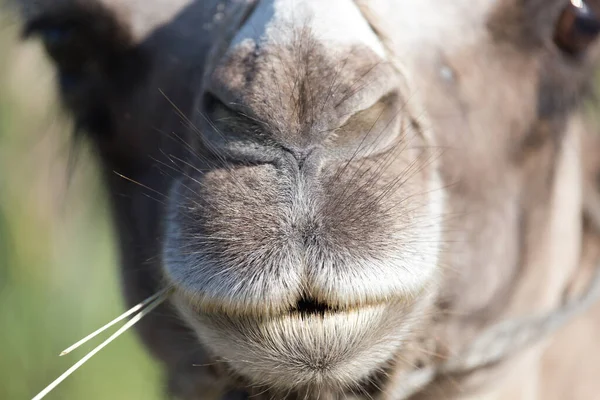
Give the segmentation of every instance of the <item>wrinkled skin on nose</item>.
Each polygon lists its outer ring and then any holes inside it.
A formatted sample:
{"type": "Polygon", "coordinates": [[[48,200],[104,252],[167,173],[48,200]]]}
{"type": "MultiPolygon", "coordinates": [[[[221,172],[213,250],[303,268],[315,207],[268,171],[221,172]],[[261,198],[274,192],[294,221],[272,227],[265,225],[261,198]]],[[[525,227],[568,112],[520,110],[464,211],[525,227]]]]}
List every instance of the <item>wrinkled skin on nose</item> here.
{"type": "Polygon", "coordinates": [[[401,87],[403,78],[387,57],[384,47],[353,2],[335,0],[330,2],[307,1],[301,2],[279,0],[260,2],[230,39],[217,47],[209,64],[198,106],[203,112],[196,121],[203,126],[202,136],[207,145],[231,152],[233,157],[268,161],[285,150],[301,160],[317,148],[327,158],[345,159],[385,151],[400,134],[400,126],[406,119],[399,111],[404,102],[401,87]]]}

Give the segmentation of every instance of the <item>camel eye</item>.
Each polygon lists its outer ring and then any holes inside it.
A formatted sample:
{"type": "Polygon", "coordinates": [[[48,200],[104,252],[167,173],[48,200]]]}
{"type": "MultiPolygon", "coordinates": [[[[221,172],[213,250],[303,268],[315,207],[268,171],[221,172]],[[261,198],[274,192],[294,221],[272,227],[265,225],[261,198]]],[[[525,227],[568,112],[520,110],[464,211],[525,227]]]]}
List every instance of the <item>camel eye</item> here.
{"type": "Polygon", "coordinates": [[[555,33],[554,40],[558,47],[568,54],[575,55],[579,54],[586,50],[597,37],[600,33],[600,20],[595,12],[588,4],[589,1],[583,0],[570,0],[569,4],[563,11],[558,20],[555,33]]]}

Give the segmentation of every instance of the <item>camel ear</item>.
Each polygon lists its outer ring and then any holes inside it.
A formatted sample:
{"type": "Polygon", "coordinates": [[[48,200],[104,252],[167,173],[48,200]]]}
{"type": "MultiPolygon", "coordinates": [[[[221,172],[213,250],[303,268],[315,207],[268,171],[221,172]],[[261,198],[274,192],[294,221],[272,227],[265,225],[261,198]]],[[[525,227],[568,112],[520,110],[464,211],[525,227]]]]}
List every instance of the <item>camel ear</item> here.
{"type": "MultiPolygon", "coordinates": [[[[168,23],[193,2],[192,0],[7,0],[9,7],[14,9],[25,23],[43,18],[52,14],[56,15],[69,10],[104,10],[105,13],[109,13],[119,21],[120,26],[129,32],[133,40],[138,43],[146,39],[149,34],[156,29],[168,23]]],[[[202,4],[200,8],[208,8],[202,4]]]]}
{"type": "Polygon", "coordinates": [[[173,146],[163,132],[180,126],[180,117],[171,107],[169,101],[186,111],[192,107],[195,71],[202,62],[198,57],[206,52],[212,38],[208,35],[196,34],[206,21],[211,21],[218,3],[198,0],[7,0],[19,11],[25,36],[35,40],[41,40],[56,70],[57,83],[63,104],[74,121],[77,133],[85,134],[103,157],[123,168],[152,162],[149,152],[165,148],[168,144],[157,145],[167,140],[173,146]]]}
{"type": "Polygon", "coordinates": [[[135,45],[130,31],[126,24],[121,22],[115,11],[98,2],[86,1],[59,1],[62,5],[47,9],[26,20],[24,28],[24,37],[38,37],[43,43],[47,53],[56,67],[59,88],[63,102],[72,113],[78,125],[93,134],[106,135],[112,131],[110,106],[116,99],[121,98],[137,84],[144,77],[137,71],[144,71],[144,55],[135,45]]]}
{"type": "Polygon", "coordinates": [[[169,85],[182,74],[182,67],[198,61],[193,59],[195,53],[186,49],[197,49],[206,45],[203,35],[189,35],[215,11],[201,1],[180,0],[7,0],[20,16],[25,36],[41,39],[56,68],[62,100],[80,128],[103,140],[116,130],[116,119],[135,112],[133,103],[128,103],[129,109],[124,110],[122,106],[138,88],[143,88],[154,63],[159,63],[158,71],[162,74],[160,80],[151,85],[151,95],[156,96],[158,86],[167,91],[169,85]]]}

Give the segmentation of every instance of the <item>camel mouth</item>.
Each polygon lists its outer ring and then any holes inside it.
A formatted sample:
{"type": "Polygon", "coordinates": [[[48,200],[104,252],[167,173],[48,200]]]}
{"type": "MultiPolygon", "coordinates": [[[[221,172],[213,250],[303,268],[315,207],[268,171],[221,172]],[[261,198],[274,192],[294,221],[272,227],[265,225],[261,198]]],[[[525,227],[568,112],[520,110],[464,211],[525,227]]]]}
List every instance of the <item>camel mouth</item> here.
{"type": "Polygon", "coordinates": [[[293,315],[297,315],[301,317],[305,317],[318,316],[324,318],[327,314],[331,314],[340,312],[345,310],[343,308],[338,306],[334,306],[322,301],[316,300],[318,299],[312,297],[302,296],[298,301],[294,307],[289,310],[289,314],[293,315]]]}
{"type": "Polygon", "coordinates": [[[191,292],[181,287],[175,286],[175,294],[176,302],[184,307],[197,317],[213,319],[250,320],[265,321],[290,318],[299,321],[306,321],[315,319],[324,320],[332,317],[348,315],[359,312],[367,313],[371,310],[390,307],[395,308],[403,308],[415,302],[419,296],[420,291],[410,296],[400,296],[366,301],[358,299],[341,301],[334,301],[338,299],[325,299],[303,293],[296,295],[291,295],[287,297],[285,302],[272,302],[267,305],[261,305],[231,301],[216,300],[196,292],[191,292]]]}
{"type": "Polygon", "coordinates": [[[355,384],[370,375],[395,355],[408,337],[412,320],[410,311],[401,307],[397,308],[385,303],[346,308],[335,307],[308,297],[302,297],[294,306],[275,316],[239,315],[227,315],[216,312],[204,313],[190,307],[183,301],[177,304],[180,314],[195,332],[199,343],[206,347],[214,356],[227,362],[228,367],[236,374],[254,384],[271,386],[275,389],[286,391],[291,389],[318,387],[323,389],[355,384]]]}

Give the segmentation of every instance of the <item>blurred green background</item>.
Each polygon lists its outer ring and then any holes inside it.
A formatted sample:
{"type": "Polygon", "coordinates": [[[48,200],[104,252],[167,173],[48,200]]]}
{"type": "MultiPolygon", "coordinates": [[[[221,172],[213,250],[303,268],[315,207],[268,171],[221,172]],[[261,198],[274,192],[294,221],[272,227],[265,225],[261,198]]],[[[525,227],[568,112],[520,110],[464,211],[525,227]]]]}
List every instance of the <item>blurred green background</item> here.
{"type": "MultiPolygon", "coordinates": [[[[3,8],[0,0],[0,377],[0,400],[30,399],[100,341],[96,340],[69,355],[59,358],[58,354],[65,348],[123,312],[116,262],[115,245],[110,226],[108,209],[90,153],[83,147],[74,153],[70,145],[71,124],[62,114],[54,92],[53,72],[38,43],[19,41],[17,22],[3,8]],[[74,154],[78,161],[71,163],[74,154]]],[[[133,332],[128,332],[93,358],[49,395],[47,399],[140,399],[149,400],[162,398],[162,380],[156,364],[146,354],[133,332]]]]}

